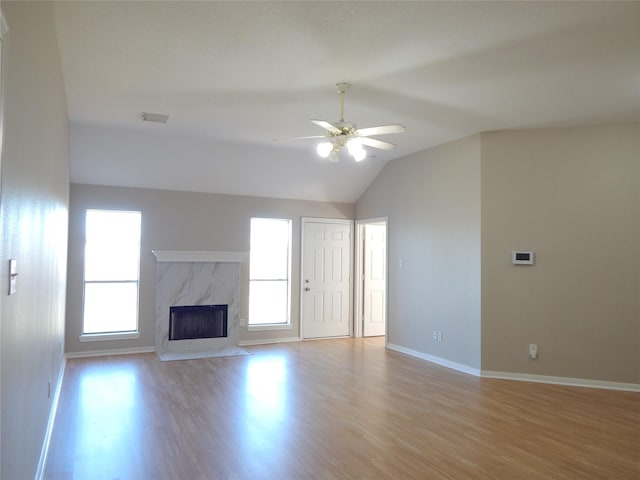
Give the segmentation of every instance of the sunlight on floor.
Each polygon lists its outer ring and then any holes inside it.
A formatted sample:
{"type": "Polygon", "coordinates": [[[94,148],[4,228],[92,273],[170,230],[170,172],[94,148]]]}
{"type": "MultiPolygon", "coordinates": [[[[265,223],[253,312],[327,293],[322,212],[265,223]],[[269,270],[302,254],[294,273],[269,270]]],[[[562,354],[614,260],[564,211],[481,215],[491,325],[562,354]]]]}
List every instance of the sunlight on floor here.
{"type": "Polygon", "coordinates": [[[76,444],[84,453],[84,458],[75,463],[80,478],[90,478],[96,469],[107,474],[121,474],[122,465],[112,465],[113,458],[128,458],[132,448],[137,447],[130,444],[130,439],[139,437],[139,409],[135,406],[139,400],[139,386],[135,370],[120,369],[110,372],[99,369],[92,374],[82,377],[79,387],[79,421],[76,427],[76,444]]]}
{"type": "Polygon", "coordinates": [[[287,360],[285,356],[271,356],[263,357],[255,356],[250,359],[246,369],[244,405],[245,412],[244,419],[244,424],[246,443],[249,448],[255,450],[269,449],[277,452],[280,448],[282,442],[286,441],[286,430],[283,426],[286,416],[288,398],[287,397],[287,360]]]}

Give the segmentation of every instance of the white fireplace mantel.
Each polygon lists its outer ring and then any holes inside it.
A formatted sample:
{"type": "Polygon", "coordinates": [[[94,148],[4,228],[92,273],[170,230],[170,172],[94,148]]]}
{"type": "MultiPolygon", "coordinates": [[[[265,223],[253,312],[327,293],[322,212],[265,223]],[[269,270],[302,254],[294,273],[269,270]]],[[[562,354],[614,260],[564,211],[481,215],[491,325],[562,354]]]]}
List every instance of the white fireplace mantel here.
{"type": "Polygon", "coordinates": [[[203,251],[185,251],[163,250],[151,250],[159,263],[162,262],[242,262],[247,258],[248,252],[203,251]]]}

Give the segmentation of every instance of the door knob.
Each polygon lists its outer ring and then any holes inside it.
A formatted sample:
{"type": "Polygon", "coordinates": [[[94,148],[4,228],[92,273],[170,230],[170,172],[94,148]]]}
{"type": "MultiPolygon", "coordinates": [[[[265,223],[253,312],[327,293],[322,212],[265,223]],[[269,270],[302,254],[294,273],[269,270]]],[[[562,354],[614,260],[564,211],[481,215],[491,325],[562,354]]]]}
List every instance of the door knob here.
{"type": "Polygon", "coordinates": [[[310,292],[310,287],[306,287],[304,290],[308,292],[309,290],[310,292]]]}

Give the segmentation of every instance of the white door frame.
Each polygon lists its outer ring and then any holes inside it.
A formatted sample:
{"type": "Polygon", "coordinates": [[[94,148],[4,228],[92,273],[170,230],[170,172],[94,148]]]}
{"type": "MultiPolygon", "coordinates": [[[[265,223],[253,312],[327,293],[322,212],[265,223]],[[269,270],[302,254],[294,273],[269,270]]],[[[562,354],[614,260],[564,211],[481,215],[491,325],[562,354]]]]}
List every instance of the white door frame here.
{"type": "Polygon", "coordinates": [[[357,280],[354,283],[354,294],[355,298],[354,309],[354,337],[363,337],[363,324],[364,320],[363,301],[363,281],[362,274],[364,266],[363,260],[364,248],[364,227],[368,224],[385,224],[385,267],[385,299],[385,344],[388,333],[389,316],[388,315],[388,217],[378,217],[374,218],[366,219],[356,221],[355,236],[355,252],[354,273],[353,278],[357,280]]]}
{"type": "MultiPolygon", "coordinates": [[[[346,219],[307,217],[301,217],[300,229],[301,227],[300,262],[299,311],[300,339],[305,341],[304,328],[305,328],[303,315],[304,289],[304,250],[305,240],[304,236],[305,226],[308,223],[330,223],[348,225],[350,226],[349,235],[350,233],[350,240],[353,239],[354,223],[352,220],[346,219]]],[[[353,259],[354,250],[353,241],[350,241],[349,256],[349,298],[350,305],[353,306],[353,259]]],[[[350,336],[353,336],[353,309],[349,307],[349,328],[350,336]]],[[[305,339],[309,341],[314,339],[305,339]]]]}
{"type": "MultiPolygon", "coordinates": [[[[6,99],[5,100],[6,91],[8,58],[7,43],[8,27],[0,4],[0,207],[2,203],[1,200],[2,173],[2,169],[4,150],[4,115],[6,99]]],[[[38,472],[43,472],[40,468],[44,466],[42,457],[38,466],[38,472]]],[[[0,222],[0,236],[2,233],[2,225],[0,222]]],[[[0,350],[1,348],[1,338],[2,336],[0,328],[0,350]]],[[[3,253],[3,261],[8,258],[8,254],[5,258],[3,253]]],[[[0,296],[0,305],[2,302],[2,296],[0,296]]]]}

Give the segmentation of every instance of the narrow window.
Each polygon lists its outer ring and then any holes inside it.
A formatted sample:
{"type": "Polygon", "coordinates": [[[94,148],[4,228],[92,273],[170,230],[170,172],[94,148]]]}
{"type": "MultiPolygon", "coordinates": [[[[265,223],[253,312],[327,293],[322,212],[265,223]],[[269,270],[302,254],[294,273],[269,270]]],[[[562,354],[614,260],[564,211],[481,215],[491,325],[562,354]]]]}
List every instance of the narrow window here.
{"type": "Polygon", "coordinates": [[[250,232],[250,280],[249,303],[249,326],[268,325],[286,325],[290,323],[291,228],[291,220],[284,219],[252,218],[250,232]]]}
{"type": "Polygon", "coordinates": [[[95,334],[138,331],[138,294],[141,226],[141,212],[101,210],[86,210],[85,237],[84,285],[83,308],[83,334],[95,334]]]}

